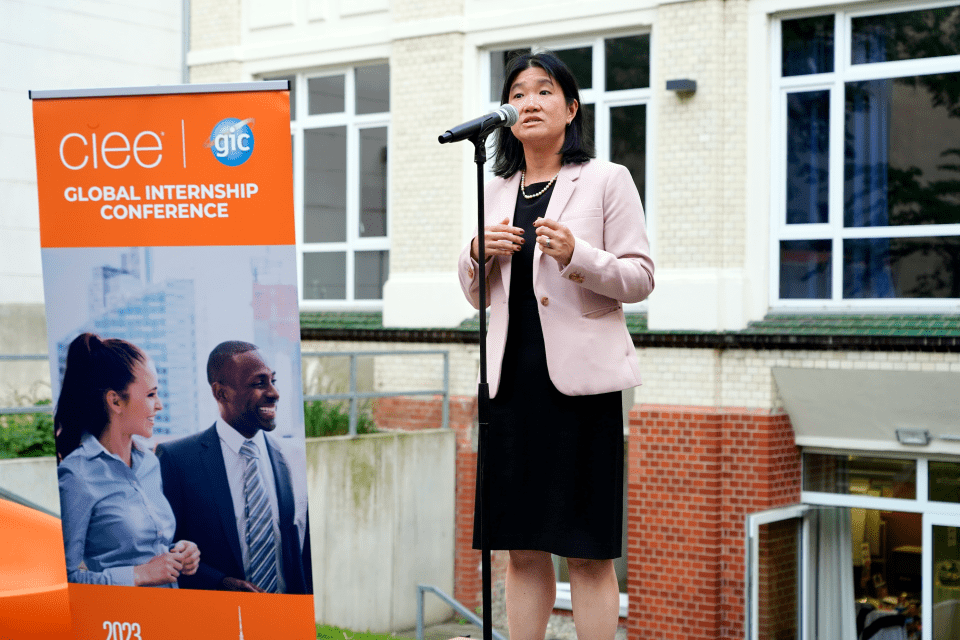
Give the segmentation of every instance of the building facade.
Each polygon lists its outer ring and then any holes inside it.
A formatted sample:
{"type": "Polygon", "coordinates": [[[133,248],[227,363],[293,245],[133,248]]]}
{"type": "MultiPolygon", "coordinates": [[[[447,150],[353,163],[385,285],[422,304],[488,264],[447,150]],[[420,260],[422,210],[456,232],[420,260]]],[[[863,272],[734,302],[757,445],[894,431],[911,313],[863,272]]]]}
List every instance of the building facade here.
{"type": "MultiPolygon", "coordinates": [[[[937,637],[949,637],[959,604],[960,444],[955,399],[960,391],[960,185],[956,177],[960,131],[960,8],[953,2],[823,2],[819,0],[612,0],[600,3],[486,0],[190,0],[188,76],[192,83],[289,78],[302,321],[307,351],[447,349],[450,353],[451,424],[458,430],[456,597],[472,606],[479,604],[478,555],[471,549],[477,323],[456,282],[456,257],[475,230],[475,165],[468,145],[437,145],[437,134],[496,106],[499,68],[510,51],[539,47],[557,51],[575,71],[600,157],[628,165],[641,193],[656,266],[656,290],[647,302],[626,309],[645,384],[625,394],[628,455],[624,587],[629,638],[840,637],[856,617],[858,599],[871,598],[881,617],[885,595],[901,605],[904,628],[918,620],[937,637]]],[[[415,355],[374,361],[373,381],[379,389],[435,388],[441,373],[434,358],[415,355]]],[[[441,401],[410,397],[380,403],[380,424],[404,429],[436,425],[441,401]]]]}
{"type": "MultiPolygon", "coordinates": [[[[459,439],[457,598],[478,604],[477,556],[469,548],[473,442],[471,435],[477,352],[474,314],[457,287],[456,257],[475,230],[475,170],[469,145],[438,146],[439,132],[496,106],[503,60],[516,49],[547,48],[558,52],[576,73],[599,157],[628,165],[641,192],[657,270],[654,295],[628,311],[645,385],[625,394],[629,428],[625,584],[630,638],[839,637],[864,596],[883,609],[883,596],[903,594],[904,626],[921,620],[940,636],[959,600],[949,570],[958,555],[956,391],[960,391],[960,246],[956,151],[960,137],[960,8],[956,3],[717,0],[581,3],[444,1],[193,0],[189,63],[192,81],[237,81],[284,77],[292,80],[292,122],[304,336],[318,349],[413,350],[438,344],[451,352],[451,384],[459,439]]],[[[381,389],[434,386],[438,372],[425,355],[375,365],[375,382],[381,389]]],[[[412,398],[380,402],[380,423],[402,429],[429,426],[439,415],[438,403],[412,398]]]]}

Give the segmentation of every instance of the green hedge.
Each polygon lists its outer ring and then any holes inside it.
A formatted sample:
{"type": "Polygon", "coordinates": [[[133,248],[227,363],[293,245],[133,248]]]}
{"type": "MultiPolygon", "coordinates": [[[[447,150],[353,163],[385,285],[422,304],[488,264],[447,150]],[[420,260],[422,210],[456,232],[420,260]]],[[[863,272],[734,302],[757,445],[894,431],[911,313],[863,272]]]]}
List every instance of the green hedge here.
{"type": "MultiPolygon", "coordinates": [[[[0,416],[0,459],[31,457],[54,456],[56,452],[54,438],[53,419],[52,415],[45,413],[6,415],[0,416]]],[[[38,405],[50,405],[50,400],[38,402],[38,405]]]]}
{"type": "MultiPolygon", "coordinates": [[[[325,401],[304,402],[305,432],[306,437],[317,437],[341,435],[347,435],[349,431],[349,404],[325,401]]],[[[376,427],[372,419],[363,411],[358,411],[357,434],[377,433],[376,427]]]]}

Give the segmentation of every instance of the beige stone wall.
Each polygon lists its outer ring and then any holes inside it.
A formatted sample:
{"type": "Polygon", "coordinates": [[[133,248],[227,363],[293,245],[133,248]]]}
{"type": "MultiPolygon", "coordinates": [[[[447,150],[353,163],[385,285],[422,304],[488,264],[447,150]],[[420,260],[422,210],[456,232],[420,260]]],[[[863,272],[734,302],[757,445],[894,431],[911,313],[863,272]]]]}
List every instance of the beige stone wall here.
{"type": "Polygon", "coordinates": [[[653,62],[661,93],[657,102],[659,144],[654,159],[657,184],[657,225],[658,267],[675,269],[742,267],[745,226],[746,126],[745,118],[747,67],[747,0],[698,0],[659,6],[654,30],[653,62]],[[693,95],[663,91],[665,81],[680,78],[696,79],[697,89],[693,95]]]}
{"type": "Polygon", "coordinates": [[[241,18],[242,4],[241,0],[190,0],[190,47],[192,51],[237,45],[241,44],[241,18]]]}
{"type": "Polygon", "coordinates": [[[440,146],[436,138],[446,128],[463,119],[463,59],[464,43],[462,34],[444,34],[394,41],[391,58],[391,158],[390,162],[391,216],[390,274],[408,272],[451,271],[456,264],[462,239],[463,169],[466,143],[440,146]]]}
{"type": "Polygon", "coordinates": [[[394,0],[391,4],[392,18],[397,21],[411,21],[463,15],[464,11],[464,0],[394,0]]]}
{"type": "Polygon", "coordinates": [[[202,65],[194,65],[190,67],[190,83],[207,83],[238,82],[244,80],[241,63],[237,62],[222,62],[202,65]]]}

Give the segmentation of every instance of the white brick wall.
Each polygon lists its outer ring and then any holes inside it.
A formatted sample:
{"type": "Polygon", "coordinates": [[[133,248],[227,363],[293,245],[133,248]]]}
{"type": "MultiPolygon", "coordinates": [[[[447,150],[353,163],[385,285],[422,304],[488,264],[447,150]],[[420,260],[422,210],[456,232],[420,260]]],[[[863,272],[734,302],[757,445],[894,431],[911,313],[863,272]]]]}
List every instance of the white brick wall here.
{"type": "Polygon", "coordinates": [[[432,19],[449,16],[459,16],[464,14],[464,0],[394,0],[391,4],[392,16],[396,21],[410,21],[428,19],[432,19]]]}
{"type": "Polygon", "coordinates": [[[391,215],[391,275],[406,272],[454,272],[462,241],[462,229],[464,144],[441,146],[436,139],[445,129],[462,120],[463,37],[460,33],[394,41],[391,59],[391,159],[390,163],[391,215]]]}
{"type": "Polygon", "coordinates": [[[192,65],[190,68],[190,82],[195,84],[204,83],[212,83],[235,82],[243,81],[244,79],[241,62],[221,62],[201,65],[192,65]]]}
{"type": "MultiPolygon", "coordinates": [[[[812,368],[872,371],[879,370],[960,372],[960,353],[884,352],[880,351],[726,350],[667,348],[638,349],[638,360],[644,384],[635,390],[634,403],[642,404],[736,407],[777,410],[783,406],[772,375],[772,368],[812,368]]],[[[452,395],[475,395],[480,350],[474,345],[411,343],[304,343],[304,350],[393,350],[444,349],[450,351],[450,391],[452,395]]],[[[392,356],[376,358],[373,375],[376,390],[426,389],[439,387],[442,379],[441,361],[438,356],[392,356]]]]}
{"type": "Polygon", "coordinates": [[[217,48],[241,44],[241,0],[191,0],[190,5],[191,20],[190,33],[190,51],[217,48]]]}

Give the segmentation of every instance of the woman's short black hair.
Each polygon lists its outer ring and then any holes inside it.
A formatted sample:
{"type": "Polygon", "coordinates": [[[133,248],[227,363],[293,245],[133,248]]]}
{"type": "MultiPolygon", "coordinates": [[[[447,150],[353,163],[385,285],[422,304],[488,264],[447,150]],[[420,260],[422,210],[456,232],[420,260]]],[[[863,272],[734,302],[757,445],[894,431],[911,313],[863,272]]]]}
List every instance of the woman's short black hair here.
{"type": "MultiPolygon", "coordinates": [[[[517,76],[523,71],[532,67],[541,68],[559,84],[568,105],[575,100],[578,104],[578,109],[572,121],[567,127],[564,144],[561,150],[561,164],[582,164],[595,156],[593,141],[589,139],[584,127],[583,110],[578,86],[575,78],[565,63],[554,54],[549,52],[523,54],[511,58],[506,65],[501,96],[501,104],[509,102],[509,91],[517,76]]],[[[500,177],[508,178],[525,167],[523,147],[508,127],[498,128],[495,150],[494,174],[500,177]]]]}
{"type": "Polygon", "coordinates": [[[147,357],[140,348],[124,340],[112,338],[103,339],[92,333],[83,333],[73,340],[68,349],[65,372],[54,416],[56,447],[59,459],[63,459],[79,446],[83,433],[90,433],[98,439],[110,421],[105,398],[108,391],[112,390],[126,398],[128,386],[135,380],[136,365],[146,363],[147,357]]]}

